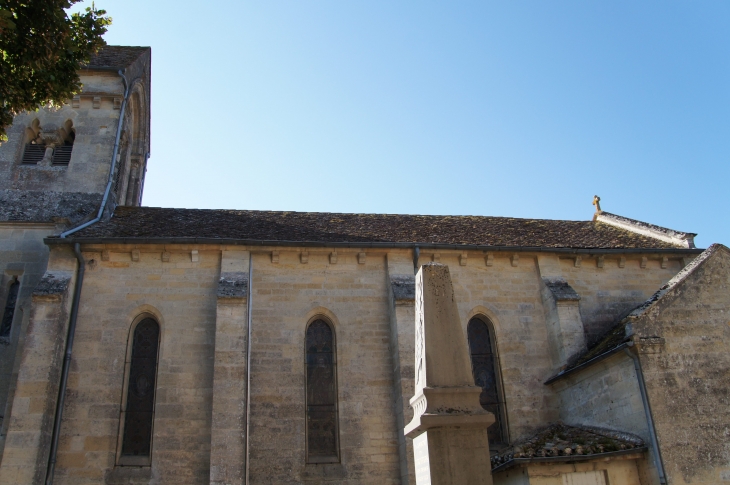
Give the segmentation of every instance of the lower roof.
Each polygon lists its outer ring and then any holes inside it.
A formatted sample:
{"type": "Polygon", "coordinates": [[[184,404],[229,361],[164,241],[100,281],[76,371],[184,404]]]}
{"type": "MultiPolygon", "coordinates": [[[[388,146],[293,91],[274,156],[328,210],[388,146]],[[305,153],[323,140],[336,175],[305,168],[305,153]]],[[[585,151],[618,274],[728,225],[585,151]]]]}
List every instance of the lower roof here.
{"type": "Polygon", "coordinates": [[[293,212],[183,209],[144,207],[117,207],[109,221],[101,221],[79,231],[69,239],[82,242],[142,241],[151,242],[214,242],[245,241],[272,244],[330,245],[345,244],[356,246],[451,245],[459,247],[607,249],[616,250],[669,250],[686,253],[686,248],[597,221],[576,221],[477,216],[454,216],[293,212]]]}

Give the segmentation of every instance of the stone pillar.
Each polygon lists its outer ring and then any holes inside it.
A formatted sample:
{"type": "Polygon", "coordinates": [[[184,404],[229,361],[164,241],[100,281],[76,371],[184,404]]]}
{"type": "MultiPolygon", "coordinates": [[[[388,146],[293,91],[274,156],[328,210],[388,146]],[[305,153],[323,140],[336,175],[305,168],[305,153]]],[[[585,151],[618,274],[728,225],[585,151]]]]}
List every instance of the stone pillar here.
{"type": "Polygon", "coordinates": [[[495,420],[494,415],[481,407],[479,400],[481,388],[474,385],[466,336],[462,328],[454,296],[448,266],[436,263],[430,263],[422,266],[416,276],[415,355],[415,396],[409,401],[414,410],[414,418],[404,431],[413,441],[417,485],[492,485],[490,456],[487,429],[495,420]]]}
{"type": "Polygon", "coordinates": [[[245,481],[245,415],[248,323],[247,318],[247,300],[249,288],[249,251],[222,251],[221,272],[217,294],[216,327],[212,409],[210,473],[210,485],[242,485],[245,481]]]}
{"type": "MultiPolygon", "coordinates": [[[[388,253],[387,258],[387,272],[389,292],[390,340],[390,347],[393,366],[393,386],[394,408],[398,429],[403,429],[410,420],[412,412],[407,400],[413,395],[414,328],[413,324],[415,312],[415,279],[412,258],[410,254],[388,253]]],[[[399,433],[398,440],[401,477],[401,485],[415,485],[415,471],[413,461],[413,445],[412,440],[408,440],[404,434],[399,433]]]]}
{"type": "Polygon", "coordinates": [[[541,293],[548,332],[548,343],[554,368],[559,369],[564,368],[571,357],[583,351],[586,347],[584,330],[579,308],[580,297],[562,276],[559,265],[558,257],[554,255],[539,255],[538,259],[541,281],[541,293]]]}
{"type": "Polygon", "coordinates": [[[71,252],[65,249],[52,251],[48,269],[33,292],[29,322],[22,351],[16,387],[13,399],[3,459],[0,468],[0,484],[40,484],[44,481],[48,462],[53,424],[60,381],[60,376],[68,326],[75,275],[76,260],[71,252]]]}

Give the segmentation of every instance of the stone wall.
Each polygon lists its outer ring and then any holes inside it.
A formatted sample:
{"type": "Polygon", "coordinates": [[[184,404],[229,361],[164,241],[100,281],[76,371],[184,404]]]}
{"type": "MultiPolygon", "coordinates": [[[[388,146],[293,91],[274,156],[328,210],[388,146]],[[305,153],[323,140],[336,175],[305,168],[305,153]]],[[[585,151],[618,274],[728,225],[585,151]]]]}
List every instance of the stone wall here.
{"type": "Polygon", "coordinates": [[[715,245],[709,252],[703,262],[633,322],[634,340],[638,349],[668,481],[672,484],[707,484],[730,483],[730,452],[727,444],[730,433],[730,408],[728,404],[728,391],[730,384],[730,252],[726,247],[715,245]]]}
{"type": "MultiPolygon", "coordinates": [[[[248,248],[239,246],[127,245],[87,245],[82,248],[87,264],[62,431],[55,483],[242,483],[245,477],[245,387],[241,381],[246,377],[247,291],[251,292],[252,305],[250,441],[250,481],[259,484],[330,483],[407,483],[413,475],[410,441],[399,440],[403,422],[408,423],[413,415],[407,404],[413,391],[413,310],[408,306],[407,275],[413,270],[411,250],[388,251],[314,248],[252,248],[253,278],[248,282],[248,248]],[[118,467],[121,415],[131,324],[142,314],[151,314],[161,323],[161,338],[151,467],[118,467]],[[318,316],[327,319],[335,328],[341,462],[330,464],[306,464],[305,438],[304,337],[307,323],[318,316]]],[[[537,254],[497,254],[487,259],[484,253],[445,252],[435,255],[421,253],[421,263],[437,258],[449,266],[463,329],[473,315],[484,315],[494,323],[510,439],[515,440],[562,416],[560,400],[551,388],[542,384],[552,373],[537,254]]],[[[664,279],[664,270],[648,267],[634,285],[649,294],[655,281],[664,279]]],[[[577,288],[584,281],[602,287],[594,269],[565,271],[577,288]]],[[[605,280],[622,288],[619,276],[605,280]]]]}
{"type": "Polygon", "coordinates": [[[619,319],[647,299],[660,287],[672,278],[691,258],[685,258],[668,255],[667,260],[663,261],[664,256],[648,254],[625,254],[590,257],[584,256],[577,263],[575,257],[560,257],[560,266],[564,277],[580,296],[580,310],[586,335],[586,342],[589,347],[598,340],[617,323],[619,319]]]}
{"type": "MultiPolygon", "coordinates": [[[[0,223],[0,309],[4,309],[10,283],[16,276],[20,283],[19,292],[10,337],[0,340],[0,416],[10,417],[14,384],[17,377],[19,363],[16,350],[21,347],[25,337],[31,305],[31,294],[45,272],[49,253],[48,247],[43,243],[43,238],[53,232],[54,225],[28,224],[20,224],[16,225],[0,223]]],[[[0,428],[0,459],[1,461],[9,421],[4,419],[0,428]]]]}
{"type": "Polygon", "coordinates": [[[629,432],[641,437],[650,449],[646,455],[638,461],[638,469],[641,475],[642,485],[651,485],[660,483],[653,460],[655,450],[651,449],[651,439],[633,361],[624,353],[620,352],[583,370],[575,372],[550,385],[560,398],[560,420],[568,424],[594,426],[629,432]]]}

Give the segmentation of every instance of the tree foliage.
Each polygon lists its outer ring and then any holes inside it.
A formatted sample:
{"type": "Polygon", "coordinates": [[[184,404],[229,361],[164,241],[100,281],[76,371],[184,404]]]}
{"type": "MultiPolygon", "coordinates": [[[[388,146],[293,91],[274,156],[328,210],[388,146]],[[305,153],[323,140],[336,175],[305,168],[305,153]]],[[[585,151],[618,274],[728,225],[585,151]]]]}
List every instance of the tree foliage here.
{"type": "Polygon", "coordinates": [[[67,14],[66,10],[81,0],[0,0],[0,141],[7,139],[6,129],[12,122],[14,116],[21,111],[35,110],[44,105],[61,106],[82,89],[77,70],[106,44],[102,37],[111,21],[104,10],[97,10],[93,4],[82,13],[67,14]]]}

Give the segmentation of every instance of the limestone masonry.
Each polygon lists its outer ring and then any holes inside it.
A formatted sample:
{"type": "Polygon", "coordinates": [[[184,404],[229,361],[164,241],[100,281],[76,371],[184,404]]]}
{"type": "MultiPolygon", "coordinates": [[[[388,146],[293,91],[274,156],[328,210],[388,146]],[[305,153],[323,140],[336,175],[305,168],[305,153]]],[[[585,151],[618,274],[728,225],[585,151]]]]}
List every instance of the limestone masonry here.
{"type": "Polygon", "coordinates": [[[0,416],[0,484],[330,484],[423,485],[422,462],[466,463],[480,474],[451,481],[505,485],[587,485],[730,484],[730,250],[721,245],[695,249],[693,234],[651,225],[597,209],[585,222],[472,216],[435,216],[170,209],[141,206],[150,141],[151,49],[109,45],[80,72],[84,91],[59,109],[17,115],[0,150],[0,416]],[[417,311],[417,273],[435,291],[417,311]],[[428,307],[434,295],[448,295],[448,306],[428,307]]]}

